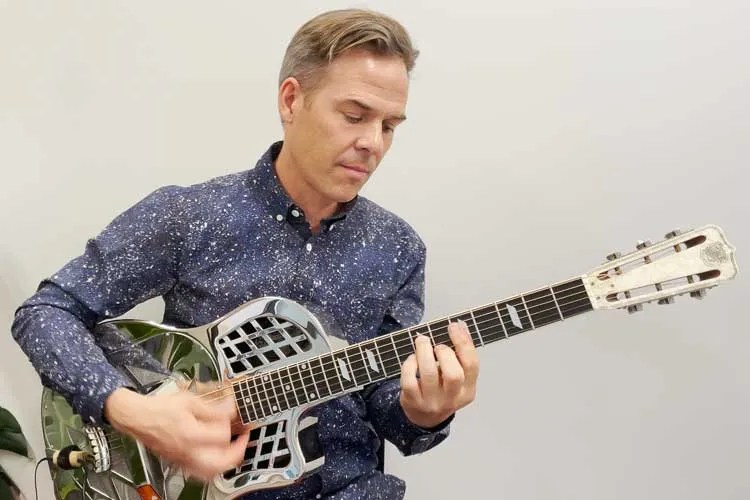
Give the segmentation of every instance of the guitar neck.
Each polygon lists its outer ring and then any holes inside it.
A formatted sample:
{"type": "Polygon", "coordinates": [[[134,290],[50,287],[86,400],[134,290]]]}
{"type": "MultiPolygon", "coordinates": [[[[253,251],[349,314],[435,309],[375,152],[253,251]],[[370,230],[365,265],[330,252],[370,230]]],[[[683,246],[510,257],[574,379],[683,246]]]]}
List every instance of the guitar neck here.
{"type": "Polygon", "coordinates": [[[430,338],[434,345],[442,344],[453,347],[448,332],[448,324],[459,320],[466,323],[475,346],[479,347],[590,311],[593,307],[581,277],[563,282],[437,320],[394,332],[310,359],[249,377],[233,383],[234,392],[243,422],[248,423],[300,406],[339,396],[373,383],[400,376],[402,363],[415,351],[415,339],[419,334],[430,338]]]}

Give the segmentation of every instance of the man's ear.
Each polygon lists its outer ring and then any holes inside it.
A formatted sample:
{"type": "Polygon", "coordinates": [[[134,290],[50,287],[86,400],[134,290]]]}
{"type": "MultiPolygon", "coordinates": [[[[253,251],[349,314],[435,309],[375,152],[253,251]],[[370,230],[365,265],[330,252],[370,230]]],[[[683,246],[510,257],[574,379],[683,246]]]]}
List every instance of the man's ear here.
{"type": "Polygon", "coordinates": [[[280,84],[278,95],[278,107],[281,120],[283,124],[291,123],[296,113],[303,103],[303,99],[302,90],[298,80],[293,77],[288,77],[280,84]]]}

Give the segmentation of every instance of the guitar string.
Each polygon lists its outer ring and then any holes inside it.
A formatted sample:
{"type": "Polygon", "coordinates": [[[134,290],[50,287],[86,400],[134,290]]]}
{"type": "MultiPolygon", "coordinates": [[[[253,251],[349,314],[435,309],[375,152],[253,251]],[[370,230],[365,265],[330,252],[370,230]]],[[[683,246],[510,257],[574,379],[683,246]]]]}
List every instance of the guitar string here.
{"type": "MultiPolygon", "coordinates": [[[[565,302],[571,298],[586,293],[585,288],[582,284],[575,284],[572,286],[553,292],[551,287],[530,292],[525,295],[530,295],[534,293],[542,292],[547,290],[551,292],[548,296],[521,302],[518,305],[525,303],[527,311],[532,308],[537,308],[543,305],[555,304],[555,307],[551,307],[540,311],[535,311],[531,314],[538,316],[540,314],[555,311],[558,317],[562,308],[570,309],[572,304],[583,302],[582,297],[569,302],[565,302]],[[548,299],[552,296],[552,300],[548,299]]],[[[490,308],[491,309],[515,300],[521,300],[522,295],[498,302],[493,303],[460,313],[454,314],[443,319],[439,319],[429,323],[430,324],[439,323],[463,316],[469,315],[473,316],[473,320],[470,320],[478,331],[479,326],[486,325],[489,323],[496,323],[495,328],[502,327],[497,319],[498,315],[495,311],[474,316],[472,312],[482,309],[490,308]]],[[[395,362],[400,366],[399,350],[408,346],[413,346],[413,339],[411,330],[416,330],[421,328],[426,329],[428,324],[427,323],[387,334],[391,337],[393,343],[396,347],[389,350],[395,351],[395,356],[387,357],[384,360],[381,356],[381,364],[385,367],[386,364],[395,362]],[[406,339],[395,339],[400,335],[406,335],[406,339]]],[[[267,376],[275,372],[265,372],[260,374],[246,377],[236,381],[232,381],[230,386],[225,387],[207,392],[199,395],[200,397],[208,402],[213,402],[235,394],[235,387],[240,384],[248,384],[251,380],[256,381],[257,377],[267,376]]],[[[304,365],[316,360],[320,362],[321,367],[327,365],[320,361],[323,356],[332,355],[358,345],[363,348],[365,344],[375,343],[377,340],[383,341],[385,336],[381,336],[364,342],[335,351],[324,354],[316,358],[312,358],[292,364],[286,366],[276,370],[276,372],[282,369],[289,369],[297,365],[304,365]]],[[[269,396],[265,382],[261,381],[266,396],[254,398],[253,403],[265,404],[269,410],[265,415],[266,417],[274,414],[271,396],[269,396]]],[[[442,343],[434,340],[435,337],[446,336],[448,331],[447,323],[431,331],[435,345],[442,343]]],[[[338,375],[338,371],[334,364],[332,370],[329,363],[329,367],[318,373],[328,378],[334,374],[338,375]]],[[[274,392],[274,397],[280,405],[281,403],[275,389],[281,390],[284,384],[274,385],[274,380],[270,387],[274,392]]],[[[355,378],[363,373],[367,373],[367,366],[363,364],[363,368],[353,369],[351,371],[355,378]]],[[[303,383],[306,387],[310,380],[315,380],[315,376],[310,369],[311,376],[300,377],[299,381],[303,383]]],[[[476,334],[479,340],[492,334],[492,332],[487,332],[483,335],[477,331],[476,334]]],[[[498,316],[503,322],[511,317],[510,313],[506,315],[502,313],[498,316]]],[[[297,394],[299,388],[295,388],[293,395],[299,404],[299,398],[297,394]]],[[[584,306],[580,304],[574,307],[577,308],[584,306]]],[[[504,333],[501,333],[501,338],[505,338],[504,333]]],[[[281,394],[288,394],[287,390],[281,394]]],[[[445,338],[450,342],[449,336],[445,338]]],[[[244,425],[239,425],[236,427],[244,427],[244,425]]],[[[285,399],[289,403],[289,397],[285,399]]],[[[307,402],[301,404],[310,403],[309,399],[307,402]]],[[[528,331],[525,328],[521,331],[528,331]]],[[[266,409],[261,406],[261,410],[266,409]]],[[[261,417],[256,414],[256,418],[261,417]]]]}

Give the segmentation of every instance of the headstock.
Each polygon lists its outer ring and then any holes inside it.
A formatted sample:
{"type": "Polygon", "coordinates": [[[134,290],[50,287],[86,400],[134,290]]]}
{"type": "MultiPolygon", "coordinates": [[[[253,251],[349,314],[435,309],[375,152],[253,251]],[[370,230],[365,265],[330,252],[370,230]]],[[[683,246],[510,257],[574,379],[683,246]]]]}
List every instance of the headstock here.
{"type": "Polygon", "coordinates": [[[734,278],[738,271],[735,256],[735,249],[727,240],[721,228],[712,224],[686,232],[672,231],[665,235],[665,239],[655,244],[647,240],[637,242],[636,251],[623,256],[619,253],[607,255],[607,262],[583,276],[583,280],[594,309],[610,309],[625,308],[630,312],[641,311],[643,303],[655,301],[660,304],[672,304],[675,296],[688,293],[695,298],[703,298],[708,288],[716,286],[722,281],[734,278]]]}

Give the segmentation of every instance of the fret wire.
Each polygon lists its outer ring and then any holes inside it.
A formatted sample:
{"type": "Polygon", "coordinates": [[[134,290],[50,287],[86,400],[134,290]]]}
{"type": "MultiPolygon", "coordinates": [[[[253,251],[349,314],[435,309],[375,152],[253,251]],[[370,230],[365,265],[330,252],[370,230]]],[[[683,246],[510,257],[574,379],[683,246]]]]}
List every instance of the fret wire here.
{"type": "Polygon", "coordinates": [[[354,372],[354,367],[350,357],[349,358],[350,349],[346,348],[348,349],[344,349],[344,353],[346,360],[346,362],[347,366],[352,378],[352,383],[356,386],[358,385],[354,372]]]}
{"type": "Polygon", "coordinates": [[[306,383],[304,382],[304,378],[302,374],[302,365],[305,363],[299,363],[296,365],[299,375],[300,379],[299,379],[301,384],[302,384],[303,393],[307,402],[309,403],[310,401],[309,393],[307,389],[306,383]]]}
{"type": "Polygon", "coordinates": [[[520,297],[526,311],[526,314],[529,320],[532,329],[535,329],[534,323],[531,314],[527,305],[525,301],[524,295],[521,295],[520,297]]]}
{"type": "Polygon", "coordinates": [[[344,391],[344,384],[341,378],[341,376],[337,367],[336,359],[333,353],[331,353],[326,356],[329,358],[329,363],[333,372],[335,373],[336,379],[333,381],[338,383],[338,388],[337,392],[339,393],[344,391]]]}
{"type": "Polygon", "coordinates": [[[321,371],[326,384],[326,386],[328,389],[328,395],[330,395],[334,393],[331,389],[322,361],[322,356],[318,356],[318,361],[320,365],[321,371]]]}
{"type": "MultiPolygon", "coordinates": [[[[546,298],[542,298],[535,300],[541,304],[554,304],[555,308],[562,317],[562,319],[565,319],[565,314],[561,312],[567,298],[568,302],[567,306],[570,306],[570,309],[573,314],[578,314],[591,309],[590,303],[579,303],[587,301],[586,297],[575,299],[571,298],[577,295],[585,295],[585,289],[579,285],[577,286],[570,286],[565,289],[567,296],[562,298],[558,301],[557,297],[554,294],[554,290],[551,289],[552,295],[551,294],[552,301],[546,300],[546,298]]],[[[401,351],[398,349],[404,345],[396,345],[395,334],[400,332],[394,332],[394,334],[389,335],[391,343],[394,349],[394,359],[389,361],[396,360],[398,366],[400,365],[401,351]]],[[[481,317],[477,318],[473,310],[469,311],[469,312],[473,319],[474,325],[478,332],[480,341],[484,344],[484,340],[479,329],[480,323],[487,323],[488,320],[481,317]]],[[[380,362],[380,365],[384,371],[385,369],[386,375],[389,370],[386,365],[378,343],[373,341],[374,346],[380,362]]],[[[503,319],[504,318],[503,313],[500,312],[498,303],[494,303],[493,305],[499,319],[500,325],[506,338],[508,336],[503,319]]],[[[533,325],[532,313],[528,309],[528,303],[524,302],[527,310],[526,313],[529,320],[533,325]]],[[[434,343],[435,335],[431,325],[428,325],[434,343]]],[[[298,371],[302,380],[304,377],[301,372],[301,370],[298,366],[298,371]]],[[[352,365],[352,372],[356,377],[357,369],[356,371],[352,365]]],[[[413,338],[409,335],[409,343],[413,343],[413,338]]],[[[364,362],[364,354],[361,350],[361,345],[359,348],[363,358],[363,364],[364,362]]],[[[296,392],[295,398],[299,404],[299,399],[296,392]]],[[[264,392],[268,396],[268,392],[264,385],[264,392]]],[[[536,313],[537,315],[548,310],[543,310],[536,313]]],[[[263,407],[261,407],[261,413],[265,413],[263,407]]],[[[309,397],[306,392],[306,398],[309,402],[309,397]]],[[[535,307],[542,307],[538,303],[535,307]]],[[[325,369],[321,362],[321,368],[325,370],[325,369]]],[[[324,371],[324,375],[326,375],[328,371],[324,371]]],[[[372,379],[368,372],[368,378],[372,379]]],[[[447,332],[447,321],[445,326],[447,332]]],[[[521,331],[526,331],[522,327],[521,331]]],[[[256,385],[257,388],[257,382],[253,381],[256,385]]],[[[270,401],[269,397],[265,398],[270,401]]],[[[313,375],[312,370],[310,375],[313,375]]],[[[404,342],[398,342],[402,344],[404,342]]]]}
{"type": "Polygon", "coordinates": [[[381,354],[378,346],[376,341],[374,341],[373,344],[375,348],[380,364],[381,369],[383,372],[383,374],[386,374],[386,368],[383,362],[381,354]]]}
{"type": "MultiPolygon", "coordinates": [[[[309,370],[312,378],[313,384],[316,390],[316,398],[319,399],[326,397],[327,395],[323,394],[326,388],[328,388],[327,378],[323,376],[325,384],[326,385],[322,385],[320,381],[316,375],[314,363],[317,361],[321,368],[321,375],[322,373],[322,365],[320,365],[318,358],[311,358],[308,362],[309,370]]],[[[329,389],[329,396],[330,394],[330,387],[329,389]]]]}
{"type": "Polygon", "coordinates": [[[287,386],[291,388],[291,384],[285,384],[282,371],[284,367],[277,369],[278,376],[278,380],[287,406],[285,409],[291,409],[294,405],[290,398],[290,391],[287,386]]]}
{"type": "Polygon", "coordinates": [[[266,383],[270,382],[271,386],[271,391],[276,402],[276,406],[272,404],[271,409],[274,413],[278,412],[281,405],[280,401],[277,394],[273,383],[273,379],[271,378],[270,374],[266,374],[265,377],[268,380],[263,380],[264,388],[266,383]],[[275,406],[276,410],[273,410],[275,406]]]}
{"type": "Polygon", "coordinates": [[[335,367],[341,381],[342,390],[348,390],[356,385],[355,381],[348,378],[343,374],[341,369],[342,363],[346,368],[346,373],[352,376],[351,371],[351,367],[346,354],[346,349],[344,349],[343,352],[338,352],[338,357],[336,357],[336,363],[335,367]]]}
{"type": "Polygon", "coordinates": [[[244,397],[242,393],[242,381],[238,382],[239,383],[232,384],[234,390],[235,400],[237,402],[238,410],[240,414],[240,417],[243,423],[246,424],[250,422],[247,405],[244,397]],[[238,396],[238,390],[239,392],[239,399],[238,396]]]}
{"type": "MultiPolygon", "coordinates": [[[[296,401],[297,407],[301,404],[294,389],[294,387],[288,365],[287,367],[282,368],[286,373],[286,377],[288,381],[288,384],[285,384],[284,389],[285,387],[285,392],[287,391],[286,386],[288,385],[296,401]]],[[[283,379],[282,377],[282,381],[283,383],[283,379]]]]}
{"type": "Polygon", "coordinates": [[[254,392],[259,395],[259,399],[260,399],[259,403],[261,415],[261,418],[266,418],[267,414],[264,410],[263,403],[264,397],[260,395],[260,391],[258,389],[257,380],[257,376],[252,376],[251,379],[253,383],[254,388],[254,392]]]}
{"type": "Polygon", "coordinates": [[[395,343],[394,336],[393,332],[392,334],[389,334],[390,339],[393,346],[396,359],[399,365],[403,364],[402,363],[400,359],[399,353],[395,343]]]}
{"type": "Polygon", "coordinates": [[[267,382],[263,379],[266,375],[260,374],[260,383],[263,387],[263,391],[266,396],[265,402],[268,403],[268,414],[269,416],[276,412],[273,411],[273,403],[270,392],[268,390],[266,383],[267,382]]]}
{"type": "Polygon", "coordinates": [[[557,301],[553,288],[550,286],[548,288],[550,292],[561,320],[565,319],[564,318],[564,317],[557,301]]]}
{"type": "Polygon", "coordinates": [[[365,371],[367,375],[369,383],[373,382],[372,377],[370,374],[369,365],[369,358],[365,359],[366,357],[363,350],[361,342],[359,345],[358,343],[360,353],[365,371]]]}
{"type": "Polygon", "coordinates": [[[504,333],[506,340],[508,337],[508,333],[503,320],[502,315],[499,309],[498,302],[495,302],[494,305],[497,312],[500,324],[504,333]]]}
{"type": "Polygon", "coordinates": [[[254,399],[251,395],[251,390],[248,378],[241,382],[241,393],[243,396],[249,403],[252,407],[252,411],[254,418],[251,420],[255,420],[257,418],[258,412],[257,408],[256,408],[254,399]]]}
{"type": "Polygon", "coordinates": [[[469,310],[469,314],[470,314],[478,337],[480,341],[480,346],[484,346],[484,340],[482,335],[477,325],[477,322],[474,314],[474,310],[469,310]]]}

